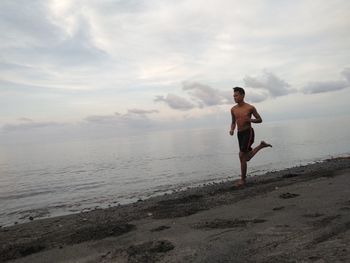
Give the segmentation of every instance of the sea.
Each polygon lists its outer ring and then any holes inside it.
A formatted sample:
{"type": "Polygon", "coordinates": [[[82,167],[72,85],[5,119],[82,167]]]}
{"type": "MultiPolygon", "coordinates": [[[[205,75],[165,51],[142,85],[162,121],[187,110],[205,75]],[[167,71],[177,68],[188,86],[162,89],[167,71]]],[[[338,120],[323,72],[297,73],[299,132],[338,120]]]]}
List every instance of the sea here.
{"type": "MultiPolygon", "coordinates": [[[[230,137],[227,125],[208,129],[188,129],[151,132],[140,135],[88,140],[76,140],[30,144],[3,144],[0,148],[0,226],[7,226],[19,223],[28,222],[30,217],[37,219],[75,213],[125,204],[163,194],[211,183],[238,179],[240,175],[240,165],[238,157],[238,144],[236,134],[230,137]]],[[[256,176],[264,173],[320,161],[325,159],[350,155],[350,117],[348,117],[268,122],[254,126],[255,132],[255,146],[263,139],[274,146],[261,150],[248,164],[248,176],[256,176]]]]}

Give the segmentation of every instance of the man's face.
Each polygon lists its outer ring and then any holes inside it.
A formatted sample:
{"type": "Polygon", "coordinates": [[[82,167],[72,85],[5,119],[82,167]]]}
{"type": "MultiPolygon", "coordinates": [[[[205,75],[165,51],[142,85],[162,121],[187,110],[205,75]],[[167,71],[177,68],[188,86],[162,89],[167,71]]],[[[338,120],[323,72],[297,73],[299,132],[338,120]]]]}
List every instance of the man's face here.
{"type": "Polygon", "coordinates": [[[237,103],[239,103],[243,101],[244,97],[244,95],[242,95],[238,92],[234,92],[233,95],[234,101],[237,103]]]}

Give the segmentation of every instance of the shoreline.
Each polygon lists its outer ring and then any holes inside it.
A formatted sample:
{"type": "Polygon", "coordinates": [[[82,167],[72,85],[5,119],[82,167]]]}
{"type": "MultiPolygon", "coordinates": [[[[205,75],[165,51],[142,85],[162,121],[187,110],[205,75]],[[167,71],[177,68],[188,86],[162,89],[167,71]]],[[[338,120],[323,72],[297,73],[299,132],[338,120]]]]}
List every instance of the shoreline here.
{"type": "MultiPolygon", "coordinates": [[[[100,202],[90,205],[77,202],[72,207],[71,203],[63,204],[53,204],[23,211],[11,211],[9,218],[4,217],[0,224],[0,228],[27,223],[32,221],[72,215],[102,209],[106,209],[128,205],[131,205],[135,203],[157,197],[161,197],[165,195],[170,195],[178,192],[182,192],[194,188],[200,188],[209,186],[215,184],[224,184],[240,178],[238,170],[233,175],[222,178],[210,179],[206,179],[205,181],[194,183],[189,186],[184,184],[171,186],[170,188],[161,190],[150,191],[146,193],[139,192],[141,193],[130,198],[125,198],[121,200],[113,199],[104,203],[100,202]]],[[[299,163],[292,164],[286,168],[282,166],[276,169],[257,169],[251,168],[248,177],[251,178],[257,177],[276,172],[279,172],[301,166],[306,166],[312,164],[321,162],[330,159],[346,158],[349,154],[343,153],[335,156],[327,156],[322,159],[318,158],[302,161],[297,162],[299,163]]]]}
{"type": "MultiPolygon", "coordinates": [[[[310,164],[267,173],[248,178],[248,185],[240,189],[233,187],[233,181],[214,183],[169,194],[153,197],[135,203],[63,216],[35,220],[26,223],[0,228],[0,261],[15,260],[15,262],[37,262],[49,257],[51,262],[61,261],[66,262],[187,262],[224,262],[225,257],[247,259],[245,253],[237,255],[237,251],[225,250],[227,241],[235,234],[242,235],[242,241],[255,243],[252,237],[263,231],[277,231],[270,239],[281,237],[288,232],[297,235],[300,231],[299,244],[306,235],[302,230],[307,228],[309,224],[297,226],[293,232],[285,226],[277,230],[277,225],[271,223],[275,213],[287,213],[291,217],[302,207],[307,204],[306,210],[311,210],[304,218],[321,220],[320,225],[338,223],[334,225],[342,230],[332,230],[330,236],[334,237],[348,231],[350,227],[350,196],[344,192],[349,181],[350,157],[340,157],[310,164]],[[316,199],[301,197],[306,194],[315,195],[323,192],[325,200],[332,200],[336,203],[326,203],[325,207],[314,212],[312,208],[320,206],[316,199]],[[262,206],[257,203],[269,198],[274,207],[260,214],[262,206]],[[335,200],[327,190],[327,184],[336,186],[339,191],[335,200]],[[203,249],[210,244],[208,235],[218,235],[213,244],[219,244],[214,248],[203,249]],[[341,201],[343,202],[338,213],[325,213],[341,201]],[[230,213],[243,203],[249,208],[230,213]],[[291,200],[300,200],[298,204],[282,205],[283,201],[289,202],[291,200]],[[192,234],[191,241],[181,240],[188,233],[192,234]],[[318,185],[308,194],[307,185],[318,185]],[[207,218],[205,222],[200,221],[201,217],[207,218]],[[296,186],[305,191],[301,193],[296,186]],[[97,251],[91,247],[98,247],[97,251]]],[[[292,219],[282,217],[286,223],[280,222],[280,225],[293,225],[292,219]]],[[[339,251],[338,256],[348,258],[350,251],[339,251]]],[[[283,262],[282,252],[274,256],[283,262]]],[[[347,246],[350,238],[343,238],[347,246]]],[[[299,255],[304,257],[305,251],[301,251],[299,255]]],[[[269,252],[274,251],[269,246],[269,252]]],[[[264,250],[255,252],[261,254],[264,250]]],[[[267,202],[263,206],[271,204],[267,202]]],[[[234,236],[235,240],[240,238],[234,236]]]]}

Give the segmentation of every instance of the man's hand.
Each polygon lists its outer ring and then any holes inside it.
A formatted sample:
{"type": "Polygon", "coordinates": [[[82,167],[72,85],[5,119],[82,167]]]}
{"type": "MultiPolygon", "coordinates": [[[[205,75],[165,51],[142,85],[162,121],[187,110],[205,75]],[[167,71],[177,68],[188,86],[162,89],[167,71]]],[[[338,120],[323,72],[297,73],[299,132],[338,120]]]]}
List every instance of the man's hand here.
{"type": "Polygon", "coordinates": [[[234,131],[232,130],[230,130],[229,133],[232,137],[234,133],[234,131]]]}

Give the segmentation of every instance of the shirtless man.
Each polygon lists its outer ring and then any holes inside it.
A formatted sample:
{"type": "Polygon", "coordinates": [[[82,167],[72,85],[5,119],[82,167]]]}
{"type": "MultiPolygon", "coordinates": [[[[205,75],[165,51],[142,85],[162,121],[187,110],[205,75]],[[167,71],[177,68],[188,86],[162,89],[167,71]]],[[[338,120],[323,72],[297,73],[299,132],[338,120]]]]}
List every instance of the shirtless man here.
{"type": "Polygon", "coordinates": [[[237,185],[238,186],[244,186],[246,183],[247,163],[257,152],[263,148],[272,146],[264,141],[261,141],[259,145],[253,149],[252,147],[251,147],[254,141],[254,131],[252,127],[251,128],[251,123],[261,123],[262,119],[255,107],[249,104],[244,101],[245,92],[243,88],[239,87],[235,87],[233,95],[234,101],[238,104],[231,108],[231,113],[232,119],[231,128],[229,133],[232,137],[237,124],[237,133],[239,144],[240,151],[239,155],[241,167],[241,178],[237,185]]]}

